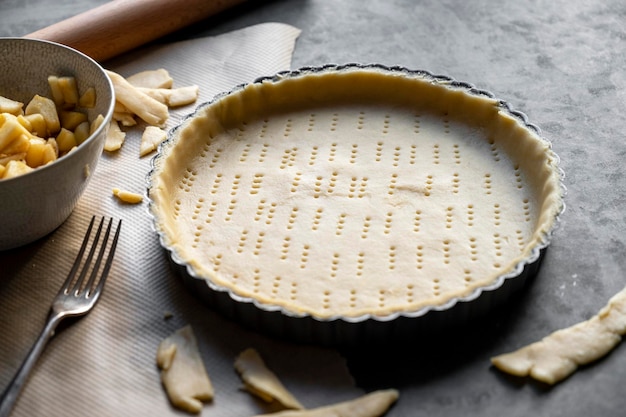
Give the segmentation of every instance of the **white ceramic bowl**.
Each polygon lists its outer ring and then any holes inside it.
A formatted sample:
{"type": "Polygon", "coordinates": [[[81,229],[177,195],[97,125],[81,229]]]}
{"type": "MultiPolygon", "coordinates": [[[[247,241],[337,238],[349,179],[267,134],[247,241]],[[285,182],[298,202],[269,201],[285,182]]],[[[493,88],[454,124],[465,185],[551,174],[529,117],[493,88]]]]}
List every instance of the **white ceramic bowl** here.
{"type": "Polygon", "coordinates": [[[96,131],[76,149],[53,163],[36,169],[24,175],[10,179],[0,180],[0,250],[6,250],[30,243],[50,233],[63,223],[71,213],[93,174],[102,151],[109,122],[112,116],[115,99],[111,82],[101,66],[89,57],[71,48],[51,42],[18,38],[0,38],[0,95],[26,103],[36,94],[50,96],[47,78],[51,75],[74,75],[80,91],[93,86],[96,91],[96,106],[87,110],[89,121],[101,114],[105,120],[96,131]]]}

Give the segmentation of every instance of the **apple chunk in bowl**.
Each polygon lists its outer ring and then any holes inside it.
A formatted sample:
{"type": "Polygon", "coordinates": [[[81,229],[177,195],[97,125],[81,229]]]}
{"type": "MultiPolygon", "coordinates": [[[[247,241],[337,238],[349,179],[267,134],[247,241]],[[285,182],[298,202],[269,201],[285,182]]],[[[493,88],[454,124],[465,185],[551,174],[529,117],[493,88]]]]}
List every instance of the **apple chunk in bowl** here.
{"type": "MultiPolygon", "coordinates": [[[[10,138],[0,152],[3,171],[7,171],[7,165],[16,166],[11,160],[20,160],[20,152],[13,152],[25,135],[29,138],[39,138],[34,142],[56,145],[57,158],[22,172],[12,173],[0,181],[0,251],[25,245],[47,235],[61,225],[71,213],[87,185],[96,167],[103,148],[107,128],[112,116],[115,100],[112,84],[102,67],[89,57],[69,47],[46,41],[16,38],[0,38],[0,95],[9,101],[24,104],[21,110],[3,112],[0,129],[16,129],[23,133],[10,138]],[[54,102],[60,120],[70,110],[82,113],[89,126],[87,133],[75,146],[69,146],[66,152],[59,151],[65,139],[58,137],[59,131],[53,128],[37,133],[24,116],[28,113],[45,115],[46,109],[34,104],[27,110],[33,98],[38,96],[45,98],[44,102],[54,102]],[[76,103],[69,108],[67,100],[63,101],[56,97],[55,84],[51,84],[49,77],[75,80],[77,94],[86,98],[90,96],[94,99],[91,103],[76,103]]],[[[27,148],[17,149],[26,153],[27,148]]]]}

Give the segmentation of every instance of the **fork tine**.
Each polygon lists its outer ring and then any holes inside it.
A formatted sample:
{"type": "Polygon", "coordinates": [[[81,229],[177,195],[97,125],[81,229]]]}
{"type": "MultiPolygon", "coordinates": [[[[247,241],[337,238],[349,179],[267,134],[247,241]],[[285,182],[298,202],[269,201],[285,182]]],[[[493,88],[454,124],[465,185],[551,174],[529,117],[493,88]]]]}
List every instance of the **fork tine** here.
{"type": "Polygon", "coordinates": [[[80,249],[78,254],[75,259],[74,263],[66,279],[59,292],[60,293],[68,293],[70,286],[73,281],[76,274],[81,264],[82,259],[91,235],[95,220],[96,216],[94,215],[91,220],[84,238],[80,249]]]}
{"type": "MultiPolygon", "coordinates": [[[[112,219],[110,219],[104,236],[101,244],[100,245],[100,250],[97,257],[95,264],[92,269],[89,279],[87,283],[84,287],[86,297],[89,297],[91,293],[91,289],[96,278],[106,249],[111,229],[112,219]]],[[[92,245],[92,249],[94,252],[99,242],[99,234],[98,234],[92,245]]],[[[100,231],[103,225],[104,221],[104,216],[100,223],[100,231]]],[[[87,263],[85,266],[85,273],[89,266],[87,263]]]]}
{"type": "MultiPolygon", "coordinates": [[[[104,220],[104,216],[100,221],[100,223],[90,247],[90,249],[79,276],[72,288],[71,293],[77,295],[80,291],[85,278],[87,274],[97,247],[99,241],[103,226],[104,220]]],[[[89,230],[89,235],[91,234],[91,230],[89,230]]]]}
{"type": "MultiPolygon", "coordinates": [[[[93,291],[92,288],[95,281],[98,275],[103,258],[106,251],[112,226],[113,219],[111,218],[108,223],[100,248],[95,264],[92,269],[88,282],[84,287],[86,292],[84,296],[89,297],[93,291]]],[[[94,241],[94,248],[98,242],[94,241]]],[[[100,223],[104,222],[104,217],[100,223]]]]}
{"type": "MultiPolygon", "coordinates": [[[[105,282],[107,278],[112,264],[118,241],[121,229],[122,222],[121,218],[118,222],[115,234],[109,250],[108,257],[101,275],[101,278],[96,287],[94,291],[94,297],[98,297],[101,292],[105,282]]],[[[106,235],[105,244],[108,239],[109,233],[110,233],[112,218],[109,224],[108,229],[106,235]]]]}

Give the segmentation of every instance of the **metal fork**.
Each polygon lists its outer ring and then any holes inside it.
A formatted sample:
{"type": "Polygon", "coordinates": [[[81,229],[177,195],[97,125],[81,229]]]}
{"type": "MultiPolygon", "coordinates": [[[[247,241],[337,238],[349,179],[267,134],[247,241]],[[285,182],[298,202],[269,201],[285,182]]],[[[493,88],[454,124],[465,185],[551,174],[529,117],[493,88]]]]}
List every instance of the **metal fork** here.
{"type": "Polygon", "coordinates": [[[86,315],[93,307],[100,297],[114,257],[121,228],[121,219],[118,223],[112,240],[110,239],[113,219],[109,219],[103,238],[101,239],[105,218],[101,219],[85,260],[85,253],[91,239],[92,230],[96,222],[96,216],[93,216],[73,266],[60,290],[53,301],[47,323],[16,374],[0,398],[0,417],[5,417],[9,416],[18,397],[24,386],[29,374],[43,351],[45,346],[53,335],[59,323],[66,318],[86,315]],[[94,261],[97,250],[97,255],[94,261]]]}

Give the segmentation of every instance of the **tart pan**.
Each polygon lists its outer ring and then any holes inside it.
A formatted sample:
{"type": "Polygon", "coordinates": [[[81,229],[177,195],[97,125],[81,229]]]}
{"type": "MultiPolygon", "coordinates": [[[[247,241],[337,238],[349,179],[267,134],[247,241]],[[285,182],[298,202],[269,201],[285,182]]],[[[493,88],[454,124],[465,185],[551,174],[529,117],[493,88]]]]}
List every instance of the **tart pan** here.
{"type": "Polygon", "coordinates": [[[444,76],[397,67],[352,64],[325,66],[278,73],[234,88],[201,105],[172,130],[154,158],[148,179],[149,209],[160,241],[187,286],[218,311],[243,324],[275,336],[319,344],[348,344],[403,338],[427,329],[463,323],[485,314],[505,301],[535,275],[563,210],[564,187],[558,157],[533,123],[492,94],[444,76]]]}

